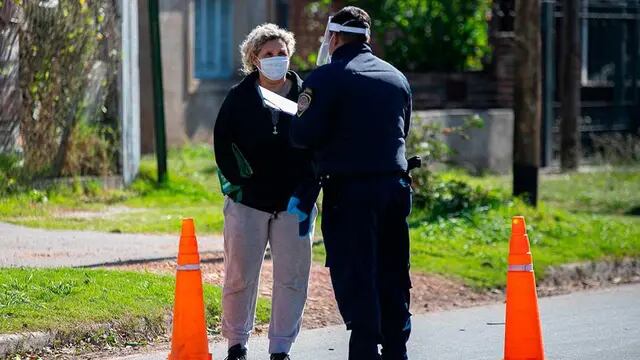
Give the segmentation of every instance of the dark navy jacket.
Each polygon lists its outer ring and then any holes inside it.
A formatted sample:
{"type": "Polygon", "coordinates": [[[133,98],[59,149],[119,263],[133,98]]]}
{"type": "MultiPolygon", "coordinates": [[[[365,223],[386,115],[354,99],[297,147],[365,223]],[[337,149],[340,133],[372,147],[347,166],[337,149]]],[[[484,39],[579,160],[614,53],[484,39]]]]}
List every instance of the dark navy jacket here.
{"type": "Polygon", "coordinates": [[[410,126],[411,106],[411,91],[405,76],[393,66],[373,55],[370,46],[364,43],[350,43],[340,47],[333,53],[331,63],[320,67],[313,71],[304,82],[304,90],[298,101],[298,113],[291,123],[290,134],[294,146],[314,150],[316,163],[320,175],[364,175],[408,170],[405,151],[405,140],[410,126]]]}

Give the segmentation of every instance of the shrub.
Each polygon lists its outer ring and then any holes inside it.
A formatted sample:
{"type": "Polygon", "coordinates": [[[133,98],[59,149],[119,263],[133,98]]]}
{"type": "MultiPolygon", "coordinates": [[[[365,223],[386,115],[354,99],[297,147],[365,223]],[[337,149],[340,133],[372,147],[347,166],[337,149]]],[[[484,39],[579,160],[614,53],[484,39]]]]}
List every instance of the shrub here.
{"type": "Polygon", "coordinates": [[[590,134],[590,138],[593,145],[592,154],[596,161],[607,164],[635,164],[640,162],[640,133],[636,134],[628,133],[629,134],[617,133],[608,134],[590,134]]]}
{"type": "Polygon", "coordinates": [[[109,126],[98,123],[91,124],[84,122],[78,122],[74,128],[69,141],[67,156],[62,171],[62,175],[68,176],[85,175],[107,175],[115,172],[115,165],[117,162],[117,154],[116,149],[113,145],[117,140],[117,134],[115,130],[109,126]]]}
{"type": "MultiPolygon", "coordinates": [[[[456,71],[481,69],[483,61],[489,54],[487,17],[490,12],[491,0],[396,0],[392,1],[376,0],[346,0],[345,4],[361,7],[371,15],[373,23],[373,36],[384,52],[385,59],[405,71],[421,72],[432,71],[456,71]]],[[[331,4],[330,0],[323,0],[315,3],[331,4]]]]}
{"type": "Polygon", "coordinates": [[[444,136],[460,136],[464,138],[468,138],[467,130],[483,126],[482,119],[477,116],[471,116],[461,125],[457,127],[446,127],[439,123],[419,122],[414,124],[407,140],[407,151],[409,155],[420,155],[423,160],[423,167],[412,171],[414,198],[414,207],[419,215],[417,219],[430,221],[442,218],[463,216],[471,211],[488,210],[506,201],[506,199],[497,192],[487,191],[479,187],[473,187],[462,181],[454,179],[444,179],[431,171],[430,165],[436,162],[442,162],[453,152],[444,141],[444,136]]]}
{"type": "MultiPolygon", "coordinates": [[[[79,121],[102,122],[108,90],[115,79],[118,61],[118,44],[114,0],[70,0],[48,1],[23,0],[18,2],[24,15],[24,23],[20,31],[20,86],[22,93],[22,107],[20,116],[20,131],[23,143],[25,169],[31,177],[63,175],[64,168],[83,171],[88,167],[70,164],[69,154],[74,148],[82,151],[86,150],[78,145],[86,139],[73,139],[74,135],[87,135],[77,130],[79,121]]],[[[100,157],[97,161],[103,161],[106,157],[100,157]]]]}
{"type": "Polygon", "coordinates": [[[418,171],[412,175],[413,181],[414,199],[414,207],[417,211],[416,218],[422,221],[433,221],[446,218],[466,216],[472,212],[485,211],[495,208],[508,201],[499,192],[493,191],[488,191],[479,186],[474,187],[463,181],[452,179],[444,179],[427,171],[418,171]]]}
{"type": "Polygon", "coordinates": [[[16,154],[0,154],[0,195],[6,195],[19,189],[21,183],[22,163],[18,155],[16,154]]]}

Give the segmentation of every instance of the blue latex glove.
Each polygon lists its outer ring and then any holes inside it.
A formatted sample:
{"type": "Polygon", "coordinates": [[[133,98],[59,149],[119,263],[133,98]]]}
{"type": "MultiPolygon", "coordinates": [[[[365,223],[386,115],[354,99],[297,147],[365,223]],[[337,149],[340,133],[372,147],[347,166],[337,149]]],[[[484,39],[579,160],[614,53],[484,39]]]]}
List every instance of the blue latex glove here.
{"type": "Polygon", "coordinates": [[[308,218],[308,214],[307,214],[302,211],[297,207],[300,203],[300,199],[294,196],[292,196],[289,201],[287,208],[287,212],[293,215],[296,215],[298,219],[298,222],[302,222],[306,220],[308,218]]]}

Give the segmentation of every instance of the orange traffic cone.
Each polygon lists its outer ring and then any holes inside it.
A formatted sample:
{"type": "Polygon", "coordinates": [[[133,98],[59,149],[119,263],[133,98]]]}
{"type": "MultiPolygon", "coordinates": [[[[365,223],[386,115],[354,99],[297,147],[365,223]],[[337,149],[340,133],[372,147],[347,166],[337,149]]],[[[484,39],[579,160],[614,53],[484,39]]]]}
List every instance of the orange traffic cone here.
{"type": "Polygon", "coordinates": [[[202,280],[200,268],[200,261],[193,219],[183,219],[177,263],[176,288],[174,309],[171,354],[170,352],[168,360],[211,360],[212,356],[209,352],[205,321],[202,280]]]}
{"type": "Polygon", "coordinates": [[[512,232],[509,249],[506,297],[506,321],[504,355],[504,360],[544,360],[544,354],[540,320],[537,299],[536,287],[529,241],[526,231],[526,227],[524,217],[515,215],[512,219],[512,232]]]}

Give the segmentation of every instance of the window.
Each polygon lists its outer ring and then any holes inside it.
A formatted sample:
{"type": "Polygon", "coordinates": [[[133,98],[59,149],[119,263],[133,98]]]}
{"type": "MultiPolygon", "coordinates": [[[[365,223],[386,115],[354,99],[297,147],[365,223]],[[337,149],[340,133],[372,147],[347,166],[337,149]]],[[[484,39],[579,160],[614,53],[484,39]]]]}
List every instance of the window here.
{"type": "Polygon", "coordinates": [[[617,81],[624,88],[624,82],[633,79],[634,64],[637,60],[633,57],[637,52],[637,38],[633,33],[638,29],[633,25],[640,17],[640,8],[631,2],[627,2],[623,0],[613,0],[605,3],[591,0],[583,0],[583,5],[581,17],[581,38],[582,44],[581,49],[582,85],[604,85],[615,86],[617,81]]]}
{"type": "Polygon", "coordinates": [[[201,79],[219,79],[231,77],[233,70],[232,42],[233,36],[233,28],[232,19],[233,15],[232,6],[232,0],[195,0],[195,57],[194,61],[195,77],[201,79]]]}

